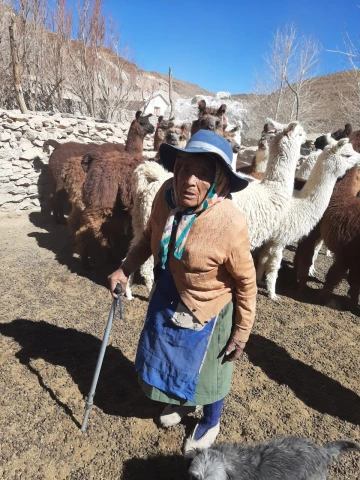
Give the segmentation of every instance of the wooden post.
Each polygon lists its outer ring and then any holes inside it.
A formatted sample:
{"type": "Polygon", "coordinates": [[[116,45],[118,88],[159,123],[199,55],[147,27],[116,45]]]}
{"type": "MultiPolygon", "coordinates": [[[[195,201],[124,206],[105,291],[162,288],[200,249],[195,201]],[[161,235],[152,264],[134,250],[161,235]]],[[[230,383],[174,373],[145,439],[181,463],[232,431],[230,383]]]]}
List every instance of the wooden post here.
{"type": "Polygon", "coordinates": [[[20,72],[18,55],[17,46],[14,33],[14,24],[15,22],[13,18],[9,27],[10,40],[10,44],[12,60],[14,81],[15,89],[18,102],[22,113],[27,113],[27,109],[22,90],[21,83],[21,77],[20,72]]]}
{"type": "Polygon", "coordinates": [[[173,91],[172,84],[172,71],[170,67],[169,68],[169,95],[170,109],[170,113],[169,118],[173,118],[174,116],[174,107],[172,95],[173,91]]]}

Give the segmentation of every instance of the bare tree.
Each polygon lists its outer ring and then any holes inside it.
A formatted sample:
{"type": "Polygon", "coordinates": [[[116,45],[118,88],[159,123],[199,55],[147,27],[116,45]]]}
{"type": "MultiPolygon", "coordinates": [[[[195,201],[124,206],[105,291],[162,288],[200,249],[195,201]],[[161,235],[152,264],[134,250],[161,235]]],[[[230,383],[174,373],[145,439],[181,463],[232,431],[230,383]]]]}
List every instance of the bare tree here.
{"type": "Polygon", "coordinates": [[[345,69],[342,73],[341,80],[341,85],[336,85],[335,88],[339,102],[339,107],[343,116],[346,121],[353,121],[358,117],[358,113],[360,109],[360,38],[354,40],[345,28],[343,35],[343,39],[344,49],[327,50],[327,51],[341,55],[347,63],[343,64],[345,69]]]}
{"type": "Polygon", "coordinates": [[[80,0],[77,4],[77,10],[78,22],[76,36],[76,41],[69,43],[69,47],[68,52],[72,68],[69,88],[86,105],[87,113],[94,118],[96,111],[97,85],[97,76],[99,71],[101,60],[100,50],[104,47],[105,37],[105,19],[102,13],[102,0],[80,0]]]}
{"type": "Polygon", "coordinates": [[[250,114],[259,134],[261,130],[265,117],[271,117],[275,120],[285,123],[295,119],[304,121],[309,120],[316,110],[318,102],[311,87],[318,62],[320,50],[320,45],[314,37],[299,34],[294,25],[288,25],[284,30],[278,29],[274,35],[269,52],[265,57],[265,70],[262,77],[258,75],[256,79],[256,85],[248,107],[252,110],[250,114]]]}
{"type": "Polygon", "coordinates": [[[20,109],[22,113],[27,113],[27,109],[22,90],[21,83],[21,77],[20,73],[18,53],[17,44],[15,37],[14,30],[14,24],[15,22],[13,18],[9,27],[10,43],[12,57],[13,73],[14,79],[14,83],[16,94],[20,109]]]}

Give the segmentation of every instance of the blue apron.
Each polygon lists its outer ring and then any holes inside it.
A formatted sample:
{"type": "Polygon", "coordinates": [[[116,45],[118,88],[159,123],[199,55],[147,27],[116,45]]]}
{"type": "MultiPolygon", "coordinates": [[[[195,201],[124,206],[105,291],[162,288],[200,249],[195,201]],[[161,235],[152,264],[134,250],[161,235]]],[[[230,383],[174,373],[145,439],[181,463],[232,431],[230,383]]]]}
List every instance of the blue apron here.
{"type": "Polygon", "coordinates": [[[160,271],[154,292],[149,304],[145,323],[140,338],[135,361],[135,367],[144,381],[164,392],[189,401],[193,401],[199,375],[216,321],[216,316],[212,319],[200,330],[195,330],[180,327],[174,324],[171,319],[176,311],[181,298],[178,292],[167,262],[165,270],[160,271]]]}

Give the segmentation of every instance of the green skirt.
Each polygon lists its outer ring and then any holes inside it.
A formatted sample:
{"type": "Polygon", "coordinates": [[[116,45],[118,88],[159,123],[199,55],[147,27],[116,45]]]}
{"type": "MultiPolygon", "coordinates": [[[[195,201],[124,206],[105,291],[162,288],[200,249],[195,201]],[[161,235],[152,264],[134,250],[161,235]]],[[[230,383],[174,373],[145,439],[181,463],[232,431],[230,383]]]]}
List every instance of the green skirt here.
{"type": "Polygon", "coordinates": [[[147,397],[153,400],[169,404],[182,405],[208,405],[220,400],[228,394],[230,389],[233,363],[225,361],[224,356],[225,348],[231,334],[233,323],[233,303],[229,302],[221,311],[218,316],[202,368],[200,372],[194,398],[194,403],[169,395],[145,382],[139,374],[138,379],[141,387],[147,397]]]}

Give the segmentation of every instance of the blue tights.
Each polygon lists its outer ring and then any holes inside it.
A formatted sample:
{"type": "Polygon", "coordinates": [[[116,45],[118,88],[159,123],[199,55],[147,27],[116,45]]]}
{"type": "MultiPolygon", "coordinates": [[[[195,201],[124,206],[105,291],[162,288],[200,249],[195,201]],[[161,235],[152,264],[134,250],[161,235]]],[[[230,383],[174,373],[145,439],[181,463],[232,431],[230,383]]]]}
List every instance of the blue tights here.
{"type": "Polygon", "coordinates": [[[199,423],[195,433],[194,439],[199,440],[206,432],[208,430],[216,425],[219,421],[222,411],[223,404],[224,402],[224,398],[212,404],[206,405],[203,408],[203,415],[199,423]]]}

